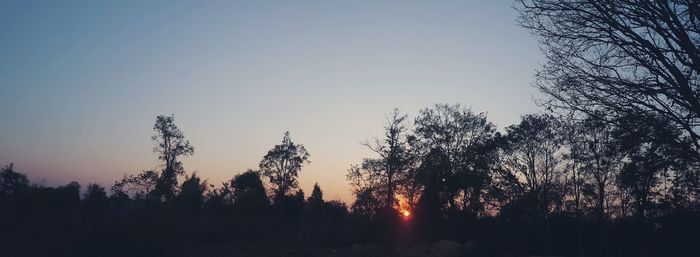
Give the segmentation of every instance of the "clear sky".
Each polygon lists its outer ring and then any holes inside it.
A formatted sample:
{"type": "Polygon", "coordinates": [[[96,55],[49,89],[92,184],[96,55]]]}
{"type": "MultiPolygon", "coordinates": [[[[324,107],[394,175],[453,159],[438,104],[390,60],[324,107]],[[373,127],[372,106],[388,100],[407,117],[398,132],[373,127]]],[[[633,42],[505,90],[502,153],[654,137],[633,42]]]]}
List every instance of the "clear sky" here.
{"type": "Polygon", "coordinates": [[[381,133],[385,115],[396,107],[414,117],[419,109],[437,103],[460,103],[478,112],[488,112],[491,120],[501,128],[516,122],[522,114],[539,111],[532,98],[537,92],[530,86],[541,58],[536,40],[516,24],[516,12],[509,0],[458,1],[66,1],[0,1],[0,166],[14,161],[17,170],[27,173],[30,179],[52,186],[77,181],[84,185],[95,181],[107,186],[125,174],[159,166],[150,137],[157,114],[175,114],[176,123],[195,147],[195,155],[184,159],[185,170],[196,171],[215,185],[248,168],[256,168],[261,157],[289,130],[294,141],[305,145],[311,156],[311,163],[300,172],[300,185],[309,194],[315,181],[320,184],[327,199],[352,200],[345,177],[348,166],[374,155],[358,143],[381,133]]]}

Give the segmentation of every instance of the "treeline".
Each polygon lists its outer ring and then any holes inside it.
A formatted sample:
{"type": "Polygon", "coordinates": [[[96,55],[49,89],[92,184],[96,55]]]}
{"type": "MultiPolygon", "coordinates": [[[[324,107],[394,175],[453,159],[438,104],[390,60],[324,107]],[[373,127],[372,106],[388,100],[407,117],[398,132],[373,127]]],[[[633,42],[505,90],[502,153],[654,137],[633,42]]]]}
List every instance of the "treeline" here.
{"type": "Polygon", "coordinates": [[[653,250],[675,251],[691,244],[691,232],[699,230],[700,190],[697,153],[693,150],[692,141],[660,116],[651,121],[642,117],[628,116],[606,120],[591,115],[564,116],[548,114],[525,114],[519,123],[507,127],[501,134],[483,113],[476,113],[459,105],[438,104],[421,110],[413,122],[397,110],[387,116],[384,135],[364,144],[377,153],[377,158],[368,158],[350,168],[347,177],[352,183],[356,200],[351,207],[352,212],[375,218],[381,210],[407,209],[414,213],[417,237],[431,241],[448,238],[459,241],[475,241],[493,248],[532,253],[559,254],[583,253],[594,256],[625,255],[635,256],[653,250]]]}
{"type": "Polygon", "coordinates": [[[476,113],[459,105],[438,104],[421,110],[412,122],[397,110],[387,116],[384,135],[363,143],[377,155],[350,167],[347,176],[356,198],[350,207],[341,202],[324,200],[321,188],[316,184],[308,198],[298,186],[297,174],[311,157],[304,146],[293,142],[288,134],[263,157],[257,170],[248,170],[215,187],[195,173],[187,175],[180,159],[194,153],[194,148],[175,124],[173,116],[158,116],[154,128],[154,151],[162,162],[162,169],[125,175],[108,189],[98,184],[89,184],[83,191],[77,182],[54,188],[32,183],[11,164],[3,168],[0,177],[1,232],[12,250],[63,255],[89,255],[109,249],[110,255],[181,255],[209,245],[230,245],[234,247],[258,247],[274,245],[345,247],[358,243],[374,243],[388,248],[447,239],[462,242],[475,242],[485,253],[506,252],[560,254],[582,253],[593,255],[636,255],[646,251],[679,249],[693,237],[685,237],[699,229],[700,185],[697,169],[698,162],[690,142],[660,117],[653,124],[634,116],[604,121],[592,116],[575,117],[546,114],[523,115],[521,122],[499,132],[484,113],[476,113]]]}
{"type": "Polygon", "coordinates": [[[308,199],[298,186],[297,174],[309,157],[303,145],[292,143],[289,133],[285,133],[282,143],[273,147],[263,158],[257,170],[248,170],[217,186],[210,185],[195,173],[186,175],[180,157],[194,154],[194,148],[175,124],[174,116],[157,116],[152,139],[156,145],[154,151],[162,162],[162,170],[145,170],[136,174],[127,174],[108,189],[98,184],[89,184],[81,195],[81,186],[76,182],[54,188],[30,182],[25,174],[16,171],[12,163],[4,167],[0,173],[0,236],[6,244],[1,250],[21,256],[125,256],[185,256],[207,244],[255,247],[266,245],[294,245],[343,246],[359,240],[354,232],[346,205],[341,202],[324,200],[321,188],[316,183],[308,199]],[[263,183],[265,177],[270,183],[263,183]],[[181,184],[178,178],[184,178],[181,184]]]}
{"type": "Polygon", "coordinates": [[[438,210],[445,214],[463,213],[475,217],[501,215],[526,215],[529,219],[545,218],[558,212],[601,220],[656,217],[679,211],[695,211],[700,207],[697,153],[692,150],[691,142],[659,116],[651,125],[640,117],[628,116],[613,120],[603,120],[590,116],[575,118],[559,117],[548,114],[536,114],[524,115],[520,123],[506,127],[504,133],[498,132],[484,113],[475,113],[458,105],[437,104],[433,107],[422,109],[412,125],[397,110],[389,116],[384,136],[364,144],[377,153],[378,158],[367,158],[360,164],[351,167],[347,176],[352,183],[357,200],[351,209],[371,215],[379,207],[438,210]]]}

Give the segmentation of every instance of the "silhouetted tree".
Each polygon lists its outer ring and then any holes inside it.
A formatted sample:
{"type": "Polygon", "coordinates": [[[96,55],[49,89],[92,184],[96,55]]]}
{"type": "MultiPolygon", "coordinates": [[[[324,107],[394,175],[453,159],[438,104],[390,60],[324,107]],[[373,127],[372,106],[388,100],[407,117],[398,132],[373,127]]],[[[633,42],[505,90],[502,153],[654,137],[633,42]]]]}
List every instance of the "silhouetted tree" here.
{"type": "MultiPolygon", "coordinates": [[[[414,155],[410,147],[410,141],[415,138],[408,134],[408,129],[406,123],[407,116],[400,113],[398,109],[394,109],[393,113],[387,116],[387,123],[384,127],[385,130],[383,138],[375,138],[373,143],[368,142],[362,143],[368,148],[379,156],[379,158],[366,158],[357,169],[351,169],[348,176],[353,176],[372,177],[371,182],[375,184],[369,186],[374,190],[378,190],[376,195],[383,203],[383,207],[393,208],[397,204],[395,195],[400,183],[400,179],[405,177],[405,173],[409,172],[414,161],[414,155]]],[[[350,178],[351,180],[362,178],[350,178]]]]}
{"type": "Polygon", "coordinates": [[[438,231],[436,227],[444,217],[445,209],[449,207],[447,204],[452,196],[447,189],[445,181],[450,179],[449,168],[449,160],[441,148],[434,148],[424,157],[419,168],[417,180],[423,185],[423,189],[415,210],[414,215],[418,226],[419,234],[429,239],[436,239],[438,231]]]}
{"type": "Polygon", "coordinates": [[[376,210],[383,204],[376,198],[375,193],[371,188],[362,188],[354,191],[355,199],[351,207],[352,214],[364,217],[371,218],[376,214],[376,210]]]}
{"type": "Polygon", "coordinates": [[[594,189],[595,207],[595,212],[598,219],[602,219],[606,217],[606,207],[608,195],[608,189],[613,183],[621,168],[623,156],[614,141],[614,137],[613,132],[615,128],[611,122],[601,120],[595,116],[590,116],[580,122],[580,129],[578,130],[580,137],[579,145],[575,148],[580,150],[576,157],[582,165],[581,170],[585,174],[589,176],[594,189]]]}
{"type": "Polygon", "coordinates": [[[84,195],[83,200],[88,209],[100,209],[106,207],[108,199],[107,194],[104,187],[96,183],[92,183],[87,186],[84,195]]]}
{"type": "Polygon", "coordinates": [[[357,230],[351,227],[348,217],[348,208],[345,203],[335,200],[323,202],[322,214],[323,216],[316,222],[322,224],[317,228],[320,244],[325,245],[329,244],[332,245],[342,245],[347,243],[353,235],[353,232],[357,230]]]}
{"type": "MultiPolygon", "coordinates": [[[[633,197],[635,209],[635,215],[640,218],[645,217],[657,197],[671,197],[672,195],[662,195],[661,188],[657,187],[662,180],[673,183],[673,179],[667,176],[671,173],[682,174],[686,171],[684,166],[686,147],[676,143],[678,138],[682,138],[679,133],[665,117],[658,117],[651,123],[647,120],[643,120],[636,116],[630,115],[619,119],[619,127],[614,131],[619,151],[625,155],[625,161],[619,176],[620,187],[629,192],[633,197]]],[[[687,195],[683,198],[693,196],[687,195]]]]}
{"type": "Polygon", "coordinates": [[[347,207],[344,203],[336,201],[324,201],[322,191],[316,182],[313,191],[307,200],[307,208],[304,214],[303,225],[301,229],[301,236],[305,241],[314,245],[333,245],[351,236],[347,232],[348,220],[347,207]]]}
{"type": "Polygon", "coordinates": [[[419,165],[420,161],[419,156],[414,155],[413,158],[414,158],[410,167],[407,171],[401,174],[398,178],[398,185],[397,190],[398,194],[404,198],[406,206],[409,210],[413,210],[416,206],[423,190],[423,186],[424,186],[418,178],[420,170],[417,165],[419,165]]]}
{"type": "Polygon", "coordinates": [[[536,114],[523,116],[520,123],[506,128],[506,137],[508,141],[497,176],[503,186],[505,186],[511,200],[531,199],[531,216],[543,218],[551,211],[552,205],[561,196],[558,191],[563,174],[563,143],[561,135],[561,124],[557,119],[549,115],[536,114]]]}
{"type": "Polygon", "coordinates": [[[383,188],[385,185],[383,182],[382,177],[376,175],[376,173],[372,173],[362,169],[359,165],[351,165],[346,176],[350,183],[352,192],[355,196],[355,200],[351,207],[353,214],[360,215],[367,217],[372,217],[376,214],[376,210],[386,204],[385,196],[383,188]]]}
{"type": "Polygon", "coordinates": [[[264,176],[268,177],[270,181],[275,187],[274,191],[276,196],[280,196],[284,195],[291,190],[298,187],[297,177],[299,172],[304,164],[309,162],[309,154],[303,145],[293,143],[288,132],[285,131],[282,143],[273,147],[263,158],[259,164],[260,170],[264,176]]]}
{"type": "Polygon", "coordinates": [[[159,154],[158,158],[164,162],[164,167],[160,175],[154,192],[159,200],[164,201],[172,199],[175,195],[177,187],[177,176],[183,174],[184,170],[181,163],[177,157],[192,155],[194,152],[194,147],[190,145],[189,141],[185,139],[184,135],[174,123],[174,116],[159,115],[156,119],[153,129],[155,133],[151,138],[156,144],[153,151],[159,154]]]}
{"type": "Polygon", "coordinates": [[[696,152],[700,147],[700,133],[698,129],[700,114],[700,13],[697,1],[637,1],[631,0],[609,1],[587,0],[520,0],[520,24],[538,36],[547,61],[538,75],[537,87],[551,98],[544,102],[548,107],[571,109],[589,114],[621,117],[628,114],[635,114],[638,118],[653,122],[656,116],[662,116],[689,135],[696,152]]]}
{"type": "Polygon", "coordinates": [[[259,172],[251,170],[246,171],[246,172],[236,175],[231,182],[231,187],[233,191],[233,198],[234,206],[242,210],[249,210],[253,211],[262,209],[267,207],[270,203],[264,188],[259,172]]]}
{"type": "Polygon", "coordinates": [[[234,180],[222,182],[221,187],[217,188],[213,188],[206,194],[204,206],[209,209],[216,211],[221,211],[227,206],[233,205],[233,193],[234,191],[232,187],[234,180]]]}
{"type": "Polygon", "coordinates": [[[586,142],[584,134],[588,131],[583,127],[584,122],[573,118],[573,115],[567,115],[562,121],[562,134],[564,143],[568,148],[568,152],[563,155],[566,162],[566,167],[567,173],[565,184],[569,198],[566,199],[564,204],[566,209],[575,213],[576,217],[581,217],[585,210],[585,204],[588,202],[587,199],[592,193],[591,185],[589,181],[590,176],[585,172],[583,167],[586,163],[585,152],[589,147],[586,142]]]}
{"type": "Polygon", "coordinates": [[[462,192],[461,198],[462,202],[461,206],[463,211],[474,215],[478,215],[484,213],[485,196],[492,183],[492,173],[499,163],[499,141],[500,134],[495,131],[495,127],[491,125],[486,125],[483,132],[487,134],[480,138],[472,138],[473,141],[461,152],[458,171],[456,178],[459,179],[462,192]]]}
{"type": "Polygon", "coordinates": [[[155,196],[154,191],[158,182],[159,176],[157,172],[152,170],[145,170],[135,176],[125,174],[121,180],[115,182],[111,188],[112,194],[115,195],[130,195],[137,199],[141,199],[154,198],[155,196]]]}
{"type": "Polygon", "coordinates": [[[12,162],[10,164],[2,168],[2,171],[0,171],[0,194],[13,195],[18,193],[23,192],[29,189],[29,181],[26,175],[22,173],[14,171],[14,166],[12,162]]]}
{"type": "Polygon", "coordinates": [[[484,113],[474,113],[470,110],[457,105],[438,104],[433,107],[422,109],[415,121],[415,134],[419,140],[419,144],[426,154],[430,151],[439,150],[445,158],[444,171],[430,171],[444,174],[444,180],[439,182],[445,184],[440,190],[444,193],[449,208],[452,212],[460,209],[474,213],[482,211],[482,194],[487,187],[492,167],[495,163],[497,153],[490,143],[496,134],[495,126],[489,121],[484,113]],[[461,203],[457,203],[461,194],[461,203]]]}
{"type": "Polygon", "coordinates": [[[297,200],[301,200],[299,202],[303,203],[305,199],[305,194],[304,192],[300,187],[295,194],[294,196],[297,200]]]}
{"type": "Polygon", "coordinates": [[[180,192],[177,197],[176,201],[180,207],[186,210],[198,210],[202,205],[204,201],[204,194],[207,189],[206,181],[202,181],[194,172],[190,177],[186,178],[186,180],[182,183],[180,192]]]}
{"type": "Polygon", "coordinates": [[[78,206],[80,201],[80,195],[81,187],[79,183],[74,180],[66,185],[57,187],[52,195],[53,200],[53,204],[59,208],[72,209],[78,206]]]}
{"type": "Polygon", "coordinates": [[[307,201],[312,208],[318,208],[318,206],[321,206],[324,202],[323,197],[323,193],[321,189],[318,184],[319,183],[315,183],[311,194],[307,200],[307,201]]]}

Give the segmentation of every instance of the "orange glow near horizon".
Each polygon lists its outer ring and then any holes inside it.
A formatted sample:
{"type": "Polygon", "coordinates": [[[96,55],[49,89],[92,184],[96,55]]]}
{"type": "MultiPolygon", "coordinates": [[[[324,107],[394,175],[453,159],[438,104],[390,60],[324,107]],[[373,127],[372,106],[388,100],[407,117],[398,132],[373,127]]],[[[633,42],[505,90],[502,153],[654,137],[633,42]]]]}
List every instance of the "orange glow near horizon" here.
{"type": "Polygon", "coordinates": [[[400,195],[397,195],[396,197],[398,204],[396,207],[396,209],[401,216],[402,216],[404,220],[408,220],[410,218],[411,214],[411,207],[408,203],[406,198],[400,195]]]}

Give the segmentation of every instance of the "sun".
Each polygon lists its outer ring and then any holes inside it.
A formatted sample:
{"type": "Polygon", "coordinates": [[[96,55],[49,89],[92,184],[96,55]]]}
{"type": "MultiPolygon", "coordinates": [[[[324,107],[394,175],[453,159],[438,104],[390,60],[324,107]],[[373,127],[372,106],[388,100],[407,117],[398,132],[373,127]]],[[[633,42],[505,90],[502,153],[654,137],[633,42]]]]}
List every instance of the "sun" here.
{"type": "Polygon", "coordinates": [[[397,204],[395,207],[395,209],[401,217],[405,220],[406,220],[410,219],[412,214],[411,211],[412,210],[411,206],[408,202],[408,198],[401,196],[403,195],[398,195],[396,196],[397,204]]]}

